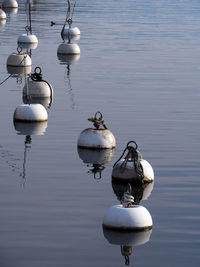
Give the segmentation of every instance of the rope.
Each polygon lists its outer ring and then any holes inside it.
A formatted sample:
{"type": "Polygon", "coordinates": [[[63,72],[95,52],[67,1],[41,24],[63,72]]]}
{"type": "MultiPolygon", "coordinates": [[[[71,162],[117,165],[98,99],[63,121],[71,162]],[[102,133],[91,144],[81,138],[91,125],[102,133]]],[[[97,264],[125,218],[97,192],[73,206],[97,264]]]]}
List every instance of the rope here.
{"type": "Polygon", "coordinates": [[[134,167],[137,174],[142,178],[144,178],[143,170],[142,165],[141,165],[139,160],[140,154],[137,150],[138,146],[136,142],[134,141],[129,141],[127,145],[119,159],[115,162],[114,166],[122,159],[126,151],[127,151],[127,155],[124,158],[124,160],[120,167],[121,167],[122,171],[126,168],[128,162],[132,162],[134,163],[134,167]],[[130,146],[130,143],[134,143],[136,147],[130,146]]]}
{"type": "Polygon", "coordinates": [[[129,182],[128,187],[126,193],[125,191],[121,202],[121,203],[125,209],[126,208],[131,207],[134,203],[134,198],[131,194],[131,186],[129,182]]]}
{"type": "Polygon", "coordinates": [[[93,122],[94,127],[97,129],[99,129],[101,125],[102,126],[106,129],[107,129],[107,128],[105,124],[105,121],[103,120],[103,116],[101,112],[97,111],[99,112],[96,112],[94,117],[90,118],[88,118],[88,122],[89,121],[93,122]],[[98,118],[98,114],[100,115],[98,118]]]}

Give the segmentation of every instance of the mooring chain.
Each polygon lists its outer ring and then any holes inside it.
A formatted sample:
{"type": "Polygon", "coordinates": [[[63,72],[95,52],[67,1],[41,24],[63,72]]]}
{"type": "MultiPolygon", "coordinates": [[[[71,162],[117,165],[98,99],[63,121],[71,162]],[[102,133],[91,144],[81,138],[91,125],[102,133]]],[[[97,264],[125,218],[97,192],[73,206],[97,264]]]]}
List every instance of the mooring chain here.
{"type": "Polygon", "coordinates": [[[126,193],[125,191],[121,201],[121,203],[125,209],[126,208],[131,207],[134,203],[134,198],[131,194],[131,186],[129,182],[128,187],[126,193]]]}
{"type": "Polygon", "coordinates": [[[42,72],[40,67],[36,67],[34,71],[35,72],[31,74],[31,79],[34,81],[43,81],[41,72],[42,72]]]}
{"type": "Polygon", "coordinates": [[[99,129],[101,125],[102,126],[106,129],[107,129],[107,128],[105,124],[105,121],[103,120],[103,116],[101,112],[97,111],[99,112],[96,112],[94,117],[90,118],[88,118],[88,121],[91,121],[96,129],[99,129]],[[98,116],[99,114],[99,118],[98,116]]]}

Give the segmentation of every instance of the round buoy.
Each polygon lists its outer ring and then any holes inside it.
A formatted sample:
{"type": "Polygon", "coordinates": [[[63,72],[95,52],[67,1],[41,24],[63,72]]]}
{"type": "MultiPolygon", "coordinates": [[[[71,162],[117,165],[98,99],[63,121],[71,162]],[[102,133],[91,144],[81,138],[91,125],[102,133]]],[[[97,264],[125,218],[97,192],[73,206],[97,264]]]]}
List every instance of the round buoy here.
{"type": "Polygon", "coordinates": [[[15,109],[14,116],[14,121],[34,122],[38,122],[47,121],[48,119],[48,115],[46,109],[40,104],[22,104],[15,109]]]}
{"type": "Polygon", "coordinates": [[[121,156],[119,160],[114,164],[112,174],[112,179],[115,180],[129,182],[152,182],[154,179],[154,173],[153,169],[149,163],[149,162],[143,159],[141,155],[137,149],[137,145],[135,141],[130,141],[127,145],[121,156]],[[129,144],[133,143],[135,147],[134,147],[129,144]],[[127,152],[126,156],[123,155],[127,152]]]}
{"type": "Polygon", "coordinates": [[[61,54],[72,55],[80,54],[80,49],[78,45],[79,44],[73,43],[63,43],[61,44],[60,44],[57,50],[57,54],[61,54]]]}
{"type": "Polygon", "coordinates": [[[80,37],[80,32],[79,28],[75,27],[71,28],[65,28],[63,32],[64,37],[65,36],[68,36],[73,37],[79,35],[80,37]]]}
{"type": "Polygon", "coordinates": [[[14,121],[14,125],[15,129],[16,130],[18,135],[42,135],[46,132],[47,126],[47,121],[41,122],[36,122],[28,123],[24,122],[14,121]]]}
{"type": "Polygon", "coordinates": [[[23,95],[25,96],[29,96],[32,98],[52,98],[53,96],[53,89],[50,83],[44,80],[43,80],[41,71],[42,72],[40,67],[36,67],[33,74],[31,74],[31,78],[32,80],[27,82],[24,87],[23,90],[23,95]]]}
{"type": "Polygon", "coordinates": [[[96,149],[107,149],[114,148],[116,145],[116,141],[114,136],[110,130],[108,130],[103,119],[101,112],[96,112],[95,116],[96,117],[87,119],[92,122],[95,128],[88,128],[82,131],[78,139],[78,146],[83,148],[96,149]],[[105,128],[100,128],[102,126],[105,128]]]}
{"type": "Polygon", "coordinates": [[[6,14],[0,7],[0,20],[6,20],[6,14]]]}
{"type": "Polygon", "coordinates": [[[2,4],[2,7],[5,8],[18,8],[18,4],[16,0],[4,0],[2,4]]]}
{"type": "Polygon", "coordinates": [[[23,49],[28,49],[33,50],[37,48],[38,47],[38,43],[18,43],[19,47],[23,49]]]}
{"type": "Polygon", "coordinates": [[[31,72],[31,66],[21,67],[20,65],[19,67],[9,66],[7,64],[7,72],[10,74],[12,74],[12,77],[19,77],[24,78],[28,76],[31,72]]]}
{"type": "MultiPolygon", "coordinates": [[[[147,200],[149,196],[150,196],[153,189],[154,183],[155,182],[149,183],[144,183],[132,182],[131,185],[131,194],[134,198],[134,203],[138,205],[141,201],[146,200],[147,200]]],[[[117,197],[117,199],[121,202],[123,198],[123,196],[127,189],[127,183],[123,181],[123,182],[116,181],[114,178],[112,181],[112,187],[114,192],[117,197]]]]}
{"type": "Polygon", "coordinates": [[[58,54],[57,55],[58,60],[59,58],[60,64],[69,64],[67,65],[75,64],[80,58],[80,54],[74,55],[58,54]]]}
{"type": "Polygon", "coordinates": [[[23,34],[19,36],[17,41],[19,45],[20,44],[38,44],[38,40],[36,36],[33,34],[23,34]]]}
{"type": "Polygon", "coordinates": [[[106,212],[103,219],[103,226],[107,228],[119,230],[140,230],[151,229],[152,227],[152,219],[150,214],[146,208],[142,206],[136,205],[135,204],[135,200],[133,196],[131,194],[131,186],[129,183],[128,188],[128,190],[124,193],[121,205],[116,205],[109,208],[106,212]]]}
{"type": "Polygon", "coordinates": [[[13,53],[8,57],[7,62],[7,66],[21,67],[30,66],[32,65],[32,62],[30,56],[26,53],[13,53]]]}

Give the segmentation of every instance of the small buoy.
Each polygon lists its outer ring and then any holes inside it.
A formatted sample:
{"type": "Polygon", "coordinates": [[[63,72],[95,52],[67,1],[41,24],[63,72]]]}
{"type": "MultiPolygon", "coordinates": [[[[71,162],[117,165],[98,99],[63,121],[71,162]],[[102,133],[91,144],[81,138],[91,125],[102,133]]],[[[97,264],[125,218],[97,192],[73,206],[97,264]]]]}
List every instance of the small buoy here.
{"type": "Polygon", "coordinates": [[[114,164],[112,174],[112,179],[115,180],[129,182],[152,182],[154,179],[154,173],[153,169],[149,163],[149,162],[143,159],[141,155],[137,149],[137,145],[135,141],[130,141],[127,145],[121,156],[119,160],[114,164]],[[130,145],[132,143],[136,146],[134,147],[130,145]],[[124,157],[125,152],[128,154],[124,157]]]}
{"type": "Polygon", "coordinates": [[[0,20],[6,20],[6,14],[0,7],[0,20]]]}
{"type": "Polygon", "coordinates": [[[124,230],[128,231],[133,230],[133,231],[140,230],[151,229],[152,227],[152,219],[150,214],[146,208],[142,206],[136,205],[134,203],[134,198],[131,194],[131,186],[129,185],[127,192],[125,192],[122,200],[122,204],[120,205],[116,205],[109,208],[106,212],[103,219],[103,227],[119,230],[124,230]]]}
{"type": "Polygon", "coordinates": [[[116,141],[114,136],[110,130],[108,130],[103,119],[101,112],[97,111],[94,118],[89,118],[88,120],[92,122],[95,128],[88,128],[82,131],[78,139],[78,147],[93,149],[107,149],[114,148],[116,145],[116,141]],[[103,126],[103,129],[99,127],[103,126]]]}
{"type": "Polygon", "coordinates": [[[20,51],[18,47],[18,53],[13,53],[8,57],[7,62],[7,66],[21,67],[30,66],[32,65],[32,61],[30,57],[27,53],[21,53],[20,54],[21,50],[20,51]]]}
{"type": "Polygon", "coordinates": [[[80,54],[74,55],[58,54],[57,55],[58,60],[59,58],[60,64],[69,64],[67,65],[75,64],[80,58],[80,54]]]}
{"type": "Polygon", "coordinates": [[[10,74],[12,74],[12,77],[19,77],[24,78],[28,76],[31,72],[31,66],[21,67],[22,66],[16,67],[7,65],[7,72],[10,74]]]}
{"type": "Polygon", "coordinates": [[[42,72],[40,67],[36,67],[33,74],[31,74],[31,78],[32,80],[27,82],[24,87],[23,90],[23,95],[26,96],[30,96],[30,98],[52,98],[53,96],[53,89],[50,83],[44,80],[43,80],[41,71],[42,72]]]}
{"type": "Polygon", "coordinates": [[[36,122],[28,123],[24,122],[14,121],[14,125],[15,129],[16,130],[18,135],[44,135],[45,131],[46,133],[47,125],[47,121],[41,122],[36,122]]]}
{"type": "Polygon", "coordinates": [[[113,157],[115,152],[115,148],[99,150],[94,150],[82,148],[78,147],[78,153],[81,160],[82,158],[83,163],[87,164],[88,167],[92,167],[89,171],[89,173],[93,173],[94,175],[94,179],[98,180],[101,179],[102,173],[102,172],[105,168],[104,165],[112,160],[113,157]]]}
{"type": "Polygon", "coordinates": [[[65,36],[68,36],[73,37],[79,35],[80,37],[80,32],[79,28],[75,27],[71,28],[65,28],[63,32],[64,37],[65,36]]]}
{"type": "Polygon", "coordinates": [[[78,45],[79,44],[73,43],[63,43],[61,44],[60,44],[57,50],[57,54],[61,54],[72,55],[80,54],[80,49],[78,45]]]}
{"type": "Polygon", "coordinates": [[[18,4],[16,0],[4,0],[2,4],[2,7],[5,8],[18,8],[18,4]]]}
{"type": "Polygon", "coordinates": [[[15,109],[14,116],[14,121],[32,122],[40,122],[47,121],[48,119],[48,115],[46,109],[40,104],[22,104],[15,109]]]}
{"type": "Polygon", "coordinates": [[[20,44],[38,44],[38,40],[36,36],[37,35],[31,34],[23,34],[19,36],[17,41],[19,45],[20,44]]]}
{"type": "MultiPolygon", "coordinates": [[[[138,205],[141,201],[146,200],[148,199],[151,194],[152,190],[153,190],[154,182],[148,183],[144,183],[132,182],[131,185],[131,194],[134,198],[134,203],[138,205]]],[[[127,189],[127,183],[123,181],[123,182],[116,181],[114,178],[112,181],[112,187],[114,192],[117,197],[117,199],[121,202],[123,198],[123,196],[127,189]]]]}

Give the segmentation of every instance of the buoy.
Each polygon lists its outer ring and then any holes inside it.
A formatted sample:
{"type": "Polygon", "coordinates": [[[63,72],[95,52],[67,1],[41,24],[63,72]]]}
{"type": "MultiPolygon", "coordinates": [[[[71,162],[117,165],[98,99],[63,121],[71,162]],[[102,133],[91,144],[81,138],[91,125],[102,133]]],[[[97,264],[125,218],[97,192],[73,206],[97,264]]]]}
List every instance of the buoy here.
{"type": "Polygon", "coordinates": [[[6,20],[6,14],[0,7],[0,20],[6,20]]]}
{"type": "Polygon", "coordinates": [[[26,53],[21,53],[21,51],[18,47],[18,53],[13,53],[8,57],[7,62],[7,66],[21,67],[25,67],[33,65],[32,64],[32,62],[30,56],[26,53]]]}
{"type": "Polygon", "coordinates": [[[5,8],[18,8],[18,4],[16,0],[4,0],[2,4],[2,7],[5,8]]]}
{"type": "Polygon", "coordinates": [[[111,229],[128,231],[132,230],[133,231],[140,230],[151,229],[153,224],[151,216],[147,209],[145,207],[137,205],[134,204],[134,197],[130,195],[131,190],[130,185],[128,189],[124,194],[123,200],[121,205],[116,205],[109,208],[106,212],[103,219],[103,227],[109,228],[111,229]]]}
{"type": "Polygon", "coordinates": [[[48,119],[48,115],[46,109],[40,104],[23,104],[19,106],[15,109],[13,120],[14,118],[14,121],[33,122],[40,122],[47,121],[48,119]]]}
{"type": "Polygon", "coordinates": [[[38,44],[38,40],[36,36],[37,35],[31,34],[23,34],[19,36],[17,41],[19,45],[20,44],[38,44]]]}
{"type": "Polygon", "coordinates": [[[46,132],[47,126],[47,121],[41,122],[34,122],[30,123],[24,122],[14,121],[14,125],[15,129],[16,130],[18,135],[42,135],[46,132]]]}
{"type": "MultiPolygon", "coordinates": [[[[141,201],[146,200],[148,199],[151,194],[152,190],[153,190],[154,182],[148,183],[144,183],[132,182],[131,185],[131,194],[134,198],[134,204],[136,204],[138,205],[141,201]]],[[[113,179],[112,182],[112,187],[114,192],[117,197],[117,199],[121,202],[123,198],[124,193],[126,192],[128,183],[124,182],[120,182],[113,179]]]]}
{"type": "Polygon", "coordinates": [[[71,43],[64,43],[60,44],[57,50],[57,54],[61,54],[72,55],[80,54],[80,49],[78,45],[79,44],[73,43],[69,42],[71,43]]]}
{"type": "Polygon", "coordinates": [[[114,164],[112,174],[112,179],[115,180],[129,182],[152,182],[154,179],[154,173],[153,169],[149,163],[149,162],[143,159],[141,155],[137,149],[137,145],[135,141],[130,141],[127,145],[121,156],[119,160],[114,164]],[[133,143],[135,147],[134,147],[129,144],[133,143]],[[128,154],[124,157],[125,152],[128,154]]]}
{"type": "Polygon", "coordinates": [[[78,147],[93,149],[107,149],[114,148],[116,145],[116,141],[114,136],[110,130],[108,130],[103,119],[102,113],[98,111],[95,115],[94,118],[89,118],[88,120],[92,122],[95,128],[88,128],[82,131],[79,136],[78,141],[78,147]],[[102,125],[103,129],[99,127],[101,127],[102,125]]]}
{"type": "Polygon", "coordinates": [[[65,36],[68,36],[73,37],[79,35],[80,37],[80,32],[79,28],[75,27],[71,28],[65,28],[63,32],[64,37],[65,36]]]}
{"type": "Polygon", "coordinates": [[[24,78],[28,76],[31,72],[31,66],[22,67],[20,66],[21,67],[16,67],[7,65],[7,72],[10,74],[12,74],[12,77],[19,77],[24,78]]]}
{"type": "Polygon", "coordinates": [[[36,49],[38,47],[38,43],[18,43],[19,47],[23,49],[27,49],[32,50],[36,49]]]}
{"type": "Polygon", "coordinates": [[[81,160],[82,158],[83,163],[87,164],[87,166],[91,168],[88,172],[94,174],[94,179],[98,180],[101,179],[102,175],[102,171],[105,169],[104,165],[112,160],[113,157],[115,153],[115,148],[99,150],[92,150],[78,147],[78,154],[80,158],[81,160]],[[92,169],[91,167],[92,165],[92,169]]]}
{"type": "Polygon", "coordinates": [[[42,71],[40,67],[36,67],[33,74],[31,74],[31,78],[32,80],[27,82],[24,87],[23,90],[23,95],[26,96],[30,96],[30,98],[52,98],[53,96],[53,89],[50,83],[42,79],[42,71]]]}

